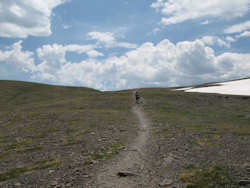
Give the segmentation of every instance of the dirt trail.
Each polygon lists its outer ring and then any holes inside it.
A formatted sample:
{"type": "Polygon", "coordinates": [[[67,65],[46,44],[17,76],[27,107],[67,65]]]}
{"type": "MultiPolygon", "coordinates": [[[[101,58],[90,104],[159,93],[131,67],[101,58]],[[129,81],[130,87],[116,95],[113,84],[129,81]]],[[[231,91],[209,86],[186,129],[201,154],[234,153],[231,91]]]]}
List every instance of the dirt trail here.
{"type": "Polygon", "coordinates": [[[152,181],[150,177],[151,171],[150,166],[148,162],[148,155],[150,151],[148,145],[150,134],[150,124],[144,113],[142,109],[139,105],[135,105],[132,110],[137,117],[139,121],[139,125],[138,135],[135,139],[117,158],[117,159],[113,160],[111,164],[103,167],[97,177],[97,187],[106,188],[124,188],[145,187],[152,187],[152,181]],[[128,172],[130,176],[124,177],[120,177],[116,174],[119,172],[128,172]]]}

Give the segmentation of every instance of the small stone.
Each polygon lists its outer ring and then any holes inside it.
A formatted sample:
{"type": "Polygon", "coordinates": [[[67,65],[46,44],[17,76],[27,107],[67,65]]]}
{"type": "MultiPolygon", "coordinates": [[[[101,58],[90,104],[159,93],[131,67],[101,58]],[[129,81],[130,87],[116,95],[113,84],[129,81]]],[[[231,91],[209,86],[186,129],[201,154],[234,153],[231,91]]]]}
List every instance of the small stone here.
{"type": "Polygon", "coordinates": [[[165,179],[158,185],[161,187],[168,186],[174,183],[173,182],[173,181],[169,179],[165,178],[167,179],[165,179]]]}
{"type": "Polygon", "coordinates": [[[91,160],[91,164],[97,164],[99,162],[96,160],[91,160]]]}
{"type": "Polygon", "coordinates": [[[66,187],[72,187],[72,183],[68,183],[67,182],[66,187]]]}
{"type": "Polygon", "coordinates": [[[246,168],[250,168],[250,163],[246,162],[247,163],[244,163],[243,167],[246,168]]]}
{"type": "Polygon", "coordinates": [[[243,179],[245,180],[240,180],[239,183],[240,186],[245,186],[250,184],[250,179],[243,179]]]}
{"type": "Polygon", "coordinates": [[[15,186],[21,186],[21,183],[18,182],[13,185],[15,186]]]}
{"type": "Polygon", "coordinates": [[[75,172],[76,175],[80,175],[81,173],[82,172],[78,169],[76,169],[75,172]]]}
{"type": "Polygon", "coordinates": [[[54,186],[58,185],[58,182],[57,181],[53,181],[49,184],[52,186],[54,186]]]}
{"type": "Polygon", "coordinates": [[[138,176],[137,174],[130,172],[122,171],[124,172],[119,172],[118,171],[117,176],[121,177],[125,177],[138,176]]]}
{"type": "Polygon", "coordinates": [[[55,188],[64,188],[64,186],[59,184],[54,187],[55,188]]]}
{"type": "Polygon", "coordinates": [[[119,150],[126,150],[126,147],[124,146],[122,146],[117,149],[119,150]]]}
{"type": "Polygon", "coordinates": [[[169,156],[165,157],[164,157],[163,161],[164,159],[164,165],[166,166],[173,162],[175,160],[175,156],[174,155],[170,153],[169,156]]]}

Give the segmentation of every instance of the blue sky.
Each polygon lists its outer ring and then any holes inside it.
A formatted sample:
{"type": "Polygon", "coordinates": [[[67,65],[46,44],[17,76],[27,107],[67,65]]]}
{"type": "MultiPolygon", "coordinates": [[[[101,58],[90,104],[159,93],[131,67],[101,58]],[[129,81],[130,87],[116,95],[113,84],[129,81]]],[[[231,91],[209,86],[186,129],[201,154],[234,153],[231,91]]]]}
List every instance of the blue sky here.
{"type": "Polygon", "coordinates": [[[213,0],[206,2],[199,0],[111,0],[104,1],[96,0],[87,1],[76,0],[1,0],[0,5],[0,80],[20,80],[62,85],[83,86],[104,90],[116,90],[141,87],[166,87],[195,84],[199,83],[232,79],[250,76],[250,10],[250,0],[213,0]]]}

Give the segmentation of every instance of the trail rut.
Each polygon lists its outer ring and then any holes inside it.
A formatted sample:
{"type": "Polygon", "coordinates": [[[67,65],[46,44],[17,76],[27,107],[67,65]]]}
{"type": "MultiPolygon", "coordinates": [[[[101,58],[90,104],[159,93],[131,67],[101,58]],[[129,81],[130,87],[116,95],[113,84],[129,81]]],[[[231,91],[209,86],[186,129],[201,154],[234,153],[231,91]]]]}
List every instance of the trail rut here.
{"type": "Polygon", "coordinates": [[[122,152],[116,160],[112,161],[112,163],[104,167],[97,176],[97,187],[106,188],[124,188],[145,187],[149,187],[149,185],[153,183],[150,179],[150,175],[151,171],[147,156],[149,151],[148,146],[150,134],[150,122],[146,117],[142,109],[139,105],[135,105],[132,110],[137,117],[139,121],[138,127],[139,125],[138,135],[132,143],[127,147],[125,151],[122,152]],[[124,177],[119,177],[117,173],[122,172],[128,173],[128,176],[124,177]]]}

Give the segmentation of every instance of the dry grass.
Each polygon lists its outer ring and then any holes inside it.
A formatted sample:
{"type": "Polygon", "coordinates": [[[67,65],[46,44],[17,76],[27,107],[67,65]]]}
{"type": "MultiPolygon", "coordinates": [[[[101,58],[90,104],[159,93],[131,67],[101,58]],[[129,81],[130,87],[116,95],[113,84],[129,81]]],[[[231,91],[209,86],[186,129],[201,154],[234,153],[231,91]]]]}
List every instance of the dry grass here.
{"type": "Polygon", "coordinates": [[[119,129],[131,129],[137,121],[132,115],[131,108],[133,101],[131,95],[131,91],[111,92],[101,92],[93,89],[76,87],[63,87],[31,83],[10,81],[0,81],[0,160],[0,171],[3,172],[0,176],[0,181],[15,178],[28,171],[38,171],[56,164],[60,161],[64,166],[71,165],[77,165],[80,161],[80,156],[83,149],[87,152],[84,155],[94,158],[98,156],[98,148],[104,148],[102,160],[105,160],[118,153],[114,146],[121,142],[126,144],[132,135],[128,135],[129,132],[120,132],[119,129]],[[33,157],[41,160],[45,157],[49,158],[58,155],[58,159],[54,161],[43,161],[31,166],[28,159],[33,157]],[[28,167],[20,168],[16,168],[17,160],[28,167]],[[99,143],[97,139],[111,138],[99,143]],[[69,154],[65,154],[69,151],[76,153],[73,157],[69,154]],[[110,145],[107,149],[105,147],[110,145]],[[74,160],[76,164],[72,163],[74,160]]]}

